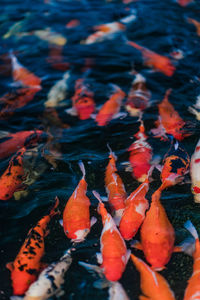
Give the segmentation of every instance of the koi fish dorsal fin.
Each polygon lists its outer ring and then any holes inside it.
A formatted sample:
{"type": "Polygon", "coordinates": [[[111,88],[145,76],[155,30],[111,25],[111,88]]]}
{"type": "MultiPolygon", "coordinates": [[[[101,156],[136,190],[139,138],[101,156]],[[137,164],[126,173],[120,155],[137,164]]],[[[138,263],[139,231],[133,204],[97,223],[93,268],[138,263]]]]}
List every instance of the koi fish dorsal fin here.
{"type": "Polygon", "coordinates": [[[14,262],[10,262],[6,264],[6,268],[12,272],[14,268],[13,263],[14,262]]]}
{"type": "Polygon", "coordinates": [[[83,175],[83,177],[84,179],[86,174],[84,165],[82,161],[79,161],[79,166],[81,171],[83,175]]]}
{"type": "Polygon", "coordinates": [[[184,225],[185,229],[187,229],[195,239],[196,240],[200,239],[199,238],[198,234],[196,229],[190,220],[186,221],[184,225]]]}

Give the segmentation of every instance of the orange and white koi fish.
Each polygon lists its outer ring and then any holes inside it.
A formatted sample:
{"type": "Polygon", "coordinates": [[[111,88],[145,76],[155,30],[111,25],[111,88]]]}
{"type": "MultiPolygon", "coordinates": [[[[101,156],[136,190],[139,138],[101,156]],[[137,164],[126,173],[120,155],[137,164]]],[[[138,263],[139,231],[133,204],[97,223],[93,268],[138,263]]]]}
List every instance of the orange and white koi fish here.
{"type": "Polygon", "coordinates": [[[98,211],[102,218],[103,228],[101,235],[100,241],[101,245],[101,254],[97,256],[98,261],[101,265],[101,267],[106,278],[111,281],[116,281],[120,279],[125,269],[127,262],[129,258],[130,254],[127,250],[126,245],[120,233],[117,228],[115,223],[111,216],[107,211],[102,202],[98,193],[93,191],[93,193],[98,200],[99,200],[98,211]]]}
{"type": "Polygon", "coordinates": [[[151,97],[151,94],[149,90],[147,89],[146,84],[146,79],[140,74],[136,74],[136,76],[132,83],[132,86],[128,94],[128,97],[126,102],[125,105],[126,110],[130,113],[131,116],[138,116],[144,110],[148,107],[149,107],[149,101],[151,97]]]}
{"type": "Polygon", "coordinates": [[[28,87],[37,89],[39,91],[41,88],[41,79],[28,70],[21,64],[19,62],[16,57],[12,52],[10,55],[11,59],[12,69],[13,80],[20,83],[23,87],[28,87]]]}
{"type": "Polygon", "coordinates": [[[81,78],[77,80],[75,86],[75,93],[73,97],[72,98],[72,108],[70,109],[64,110],[68,113],[72,115],[79,116],[77,117],[81,120],[85,120],[89,118],[94,111],[95,110],[94,93],[88,89],[86,85],[84,84],[84,80],[85,79],[81,78]]]}
{"type": "Polygon", "coordinates": [[[119,224],[122,215],[125,207],[124,203],[126,198],[126,193],[124,185],[121,178],[120,177],[117,173],[116,162],[116,157],[108,145],[109,151],[110,149],[109,158],[109,162],[106,168],[105,175],[105,180],[106,190],[108,194],[108,201],[111,207],[111,209],[114,215],[114,219],[117,225],[119,224]]]}
{"type": "Polygon", "coordinates": [[[191,134],[185,132],[183,128],[186,123],[185,123],[169,101],[168,102],[168,98],[172,90],[168,89],[165,94],[164,98],[160,104],[158,104],[159,116],[159,120],[155,122],[157,128],[156,129],[152,129],[152,133],[156,136],[158,137],[162,137],[166,138],[166,137],[165,133],[173,135],[176,139],[180,141],[184,139],[185,137],[190,135],[191,134]]]}
{"type": "Polygon", "coordinates": [[[187,172],[189,168],[190,160],[189,156],[185,149],[181,146],[180,146],[179,142],[174,139],[173,138],[171,146],[169,150],[165,156],[163,162],[163,167],[161,173],[161,178],[162,184],[159,188],[160,192],[166,188],[174,185],[182,181],[183,177],[187,172]]]}
{"type": "Polygon", "coordinates": [[[85,170],[84,166],[82,162],[80,162],[79,165],[82,172],[83,176],[75,190],[72,195],[69,199],[67,203],[63,212],[63,226],[66,236],[74,242],[82,242],[85,238],[89,232],[91,227],[97,220],[93,217],[90,222],[90,214],[89,210],[90,202],[89,198],[86,196],[87,188],[87,184],[85,178],[85,170]]]}
{"type": "Polygon", "coordinates": [[[141,281],[140,285],[143,295],[139,296],[139,300],[145,300],[149,299],[154,300],[175,300],[174,292],[170,289],[169,285],[163,276],[156,272],[151,269],[144,261],[132,254],[131,253],[131,258],[138,271],[140,272],[141,281]]]}
{"type": "Polygon", "coordinates": [[[147,262],[151,264],[152,268],[156,270],[162,270],[169,261],[173,252],[177,250],[174,246],[175,234],[174,229],[168,218],[164,208],[160,201],[160,192],[155,191],[152,196],[152,200],[151,205],[149,210],[146,214],[146,216],[140,230],[141,244],[135,245],[136,248],[143,250],[147,262]]]}
{"type": "Polygon", "coordinates": [[[160,71],[161,72],[167,76],[169,76],[169,77],[173,75],[175,71],[175,66],[174,66],[169,58],[165,56],[160,55],[146,48],[139,45],[132,41],[127,41],[127,44],[131,46],[140,51],[141,51],[144,61],[145,65],[150,66],[148,67],[153,67],[156,71],[160,71]]]}
{"type": "Polygon", "coordinates": [[[184,225],[184,226],[191,234],[194,237],[195,241],[195,250],[194,250],[192,255],[193,257],[193,271],[192,275],[189,280],[188,283],[187,287],[185,291],[184,298],[183,300],[191,300],[196,299],[198,300],[200,297],[200,286],[199,282],[200,266],[200,244],[199,237],[197,231],[189,219],[184,225]]]}
{"type": "Polygon", "coordinates": [[[119,226],[120,232],[122,236],[125,240],[129,240],[133,238],[137,232],[145,218],[145,213],[149,206],[148,200],[144,197],[148,191],[149,187],[149,182],[146,178],[145,182],[140,185],[136,190],[132,192],[126,200],[125,203],[125,208],[123,212],[119,226]]]}
{"type": "Polygon", "coordinates": [[[139,130],[134,136],[136,137],[136,141],[132,143],[128,149],[129,153],[129,160],[133,177],[140,182],[144,182],[148,176],[148,172],[149,172],[151,166],[150,162],[152,158],[152,149],[148,142],[146,141],[147,137],[145,133],[145,130],[143,122],[140,118],[140,120],[141,124],[139,128],[139,130]]]}
{"type": "Polygon", "coordinates": [[[54,206],[48,215],[46,215],[29,231],[26,239],[13,263],[8,263],[7,267],[11,272],[11,276],[13,291],[13,295],[23,295],[27,290],[33,281],[34,282],[36,280],[38,275],[41,270],[42,266],[41,259],[44,254],[44,247],[45,249],[44,241],[44,237],[48,234],[47,227],[51,219],[57,212],[55,211],[59,203],[58,199],[56,197],[56,202],[54,206]]]}
{"type": "Polygon", "coordinates": [[[177,0],[177,3],[182,6],[184,7],[191,3],[192,2],[194,1],[192,0],[177,0]]]}
{"type": "Polygon", "coordinates": [[[0,119],[6,119],[10,117],[15,113],[16,109],[18,109],[24,106],[29,102],[33,100],[35,95],[38,91],[38,89],[34,87],[30,87],[32,88],[21,88],[15,91],[16,92],[11,92],[6,94],[2,97],[0,99],[0,105],[2,105],[2,107],[0,111],[0,119]]]}
{"type": "Polygon", "coordinates": [[[200,139],[197,144],[194,152],[191,158],[190,171],[191,179],[192,183],[191,190],[194,196],[194,200],[196,203],[200,203],[200,139]]]}
{"type": "Polygon", "coordinates": [[[6,132],[5,132],[3,136],[0,131],[0,135],[1,136],[0,143],[0,159],[7,157],[11,154],[12,154],[24,146],[30,145],[36,143],[41,137],[44,132],[40,130],[32,130],[30,131],[22,131],[10,134],[6,132]]]}
{"type": "Polygon", "coordinates": [[[11,159],[9,163],[9,165],[5,172],[4,172],[0,178],[0,200],[8,200],[12,197],[15,192],[24,188],[23,183],[24,178],[25,180],[25,174],[23,166],[23,157],[26,150],[26,148],[24,147],[18,151],[11,159]]]}
{"type": "Polygon", "coordinates": [[[120,114],[119,112],[122,104],[122,102],[125,96],[125,93],[116,85],[112,84],[113,92],[111,96],[104,104],[96,116],[96,121],[99,127],[100,126],[104,126],[108,124],[112,119],[116,118],[121,115],[120,114]]]}
{"type": "Polygon", "coordinates": [[[197,35],[200,36],[200,22],[192,18],[188,18],[187,21],[192,24],[196,27],[197,35]]]}

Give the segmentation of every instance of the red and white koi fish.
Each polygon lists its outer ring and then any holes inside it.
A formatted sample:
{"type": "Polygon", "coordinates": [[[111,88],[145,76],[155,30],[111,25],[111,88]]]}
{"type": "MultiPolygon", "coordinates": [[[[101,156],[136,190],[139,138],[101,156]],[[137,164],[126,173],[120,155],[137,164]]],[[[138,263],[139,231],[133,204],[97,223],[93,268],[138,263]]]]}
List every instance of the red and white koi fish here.
{"type": "Polygon", "coordinates": [[[26,150],[26,148],[24,147],[18,151],[11,159],[9,163],[9,165],[5,172],[4,172],[0,178],[0,200],[8,200],[12,197],[15,192],[23,189],[24,188],[23,181],[25,178],[25,174],[23,166],[23,157],[26,150]]]}
{"type": "Polygon", "coordinates": [[[136,141],[132,143],[128,149],[129,153],[129,160],[133,177],[140,182],[144,182],[148,176],[148,173],[151,167],[150,160],[151,162],[152,156],[152,149],[148,142],[146,141],[147,137],[145,133],[145,130],[144,125],[142,120],[140,119],[141,124],[139,128],[139,130],[134,136],[136,137],[136,141]]]}
{"type": "Polygon", "coordinates": [[[185,123],[169,101],[168,102],[168,98],[172,90],[168,89],[165,94],[164,98],[160,104],[158,104],[159,116],[159,120],[155,122],[157,128],[156,129],[152,129],[153,134],[157,137],[164,137],[166,140],[166,136],[165,133],[172,135],[178,140],[180,141],[184,139],[186,137],[190,135],[191,134],[184,132],[186,131],[182,128],[184,127],[186,123],[185,123]]]}
{"type": "Polygon", "coordinates": [[[132,41],[127,41],[126,43],[131,46],[140,51],[141,51],[144,61],[145,65],[150,66],[148,67],[153,67],[156,71],[160,71],[161,72],[167,76],[169,76],[169,77],[173,75],[175,71],[175,66],[174,66],[169,58],[165,56],[160,55],[146,48],[139,45],[132,41]]]}
{"type": "Polygon", "coordinates": [[[105,175],[105,180],[106,190],[108,194],[108,201],[111,207],[111,209],[114,215],[114,219],[117,225],[119,224],[122,215],[125,207],[124,203],[126,198],[126,193],[124,185],[119,175],[117,174],[116,161],[117,158],[108,145],[109,151],[110,149],[109,158],[109,162],[106,168],[105,175]]]}
{"type": "Polygon", "coordinates": [[[30,131],[22,131],[14,133],[10,133],[6,132],[2,135],[0,131],[0,135],[1,136],[0,143],[0,159],[7,157],[17,151],[18,149],[23,147],[24,146],[30,145],[36,143],[41,137],[44,132],[40,130],[32,130],[30,131]],[[1,140],[2,138],[2,142],[1,140]]]}
{"type": "Polygon", "coordinates": [[[194,196],[194,200],[196,203],[200,203],[200,140],[199,140],[196,146],[195,151],[192,156],[191,158],[190,171],[191,179],[192,183],[191,190],[194,196]]]}
{"type": "Polygon", "coordinates": [[[148,191],[149,187],[149,182],[146,178],[145,182],[140,185],[136,190],[132,192],[126,200],[125,203],[125,208],[123,212],[119,226],[120,232],[122,236],[125,240],[129,240],[133,238],[137,232],[145,218],[145,213],[149,206],[148,200],[144,197],[148,191]]]}
{"type": "Polygon", "coordinates": [[[72,108],[70,109],[64,110],[68,113],[72,115],[78,116],[80,120],[85,120],[89,118],[94,111],[95,110],[94,93],[88,89],[88,88],[85,83],[84,85],[84,80],[85,79],[81,78],[77,80],[75,86],[75,93],[73,97],[72,98],[72,108]]]}
{"type": "Polygon", "coordinates": [[[20,82],[23,87],[29,87],[37,89],[39,91],[41,88],[41,79],[28,70],[22,65],[19,62],[16,57],[12,52],[10,55],[11,59],[13,78],[13,80],[17,82],[20,82]]]}
{"type": "Polygon", "coordinates": [[[128,97],[126,102],[125,105],[126,110],[130,113],[131,116],[137,116],[141,114],[148,106],[149,108],[149,101],[151,97],[151,94],[149,90],[147,89],[146,84],[146,80],[141,74],[137,73],[135,79],[133,80],[131,88],[128,94],[128,97]]]}
{"type": "Polygon", "coordinates": [[[190,160],[189,156],[185,149],[181,146],[179,142],[174,139],[173,138],[171,146],[169,150],[165,156],[163,162],[163,167],[161,173],[161,178],[162,184],[159,189],[160,192],[166,188],[175,185],[183,180],[183,177],[187,172],[189,168],[190,160]]]}
{"type": "Polygon", "coordinates": [[[107,211],[104,206],[100,198],[99,194],[93,191],[93,193],[98,200],[99,200],[98,211],[102,218],[103,228],[101,235],[100,241],[101,245],[101,253],[98,257],[98,261],[101,265],[101,267],[106,278],[111,281],[116,281],[120,279],[125,269],[127,262],[129,258],[130,254],[127,250],[125,243],[120,233],[117,228],[115,223],[111,216],[107,211]]]}
{"type": "Polygon", "coordinates": [[[8,263],[7,267],[11,272],[11,276],[13,291],[13,295],[23,295],[28,289],[32,282],[36,280],[39,273],[42,267],[41,259],[44,254],[44,249],[45,247],[44,242],[44,238],[48,233],[47,226],[53,216],[57,214],[56,209],[59,204],[57,197],[56,202],[54,206],[48,215],[46,215],[29,231],[26,239],[13,263],[8,263]]]}
{"type": "Polygon", "coordinates": [[[175,300],[174,292],[170,289],[169,285],[163,276],[156,272],[151,269],[144,261],[132,254],[131,253],[131,258],[138,271],[140,272],[141,281],[140,285],[143,295],[139,296],[139,300],[145,300],[149,299],[154,300],[175,300]]]}
{"type": "Polygon", "coordinates": [[[74,242],[82,242],[85,238],[89,232],[91,227],[97,220],[93,217],[90,222],[90,214],[89,210],[90,202],[89,198],[86,196],[87,188],[87,184],[85,178],[85,170],[84,166],[82,162],[80,162],[79,165],[82,172],[83,176],[75,190],[72,195],[69,199],[67,203],[63,212],[63,226],[66,236],[74,242]]]}
{"type": "Polygon", "coordinates": [[[200,276],[199,278],[200,270],[200,244],[199,237],[197,231],[189,219],[184,225],[184,226],[191,234],[194,237],[195,241],[195,249],[192,255],[193,257],[193,271],[192,275],[189,280],[188,283],[187,287],[185,291],[184,298],[183,300],[198,300],[200,297],[200,286],[199,282],[200,276]]]}
{"type": "Polygon", "coordinates": [[[125,96],[125,93],[116,85],[112,84],[113,92],[111,96],[104,104],[96,116],[96,121],[99,127],[100,126],[104,126],[108,124],[112,119],[116,118],[121,115],[120,114],[119,112],[122,104],[122,102],[125,96]]]}

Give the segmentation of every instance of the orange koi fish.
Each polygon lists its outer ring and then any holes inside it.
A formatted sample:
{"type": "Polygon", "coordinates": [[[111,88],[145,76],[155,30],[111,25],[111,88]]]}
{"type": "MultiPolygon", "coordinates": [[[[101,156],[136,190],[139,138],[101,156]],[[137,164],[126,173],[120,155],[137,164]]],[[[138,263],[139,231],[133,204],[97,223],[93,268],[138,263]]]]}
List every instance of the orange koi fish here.
{"type": "Polygon", "coordinates": [[[192,18],[188,18],[187,21],[192,24],[196,27],[197,35],[200,36],[200,22],[192,18]]]}
{"type": "Polygon", "coordinates": [[[25,178],[25,174],[23,166],[23,156],[26,150],[25,146],[24,148],[20,149],[11,159],[9,163],[9,165],[5,172],[4,172],[0,178],[0,200],[9,200],[13,195],[16,191],[23,189],[23,181],[25,178]]]}
{"type": "Polygon", "coordinates": [[[27,87],[35,88],[38,90],[42,89],[41,88],[41,79],[28,70],[22,65],[19,62],[16,57],[12,52],[10,55],[11,59],[12,69],[12,72],[14,81],[19,82],[20,82],[22,86],[27,87]]]}
{"type": "Polygon", "coordinates": [[[47,227],[52,217],[58,213],[55,210],[59,204],[58,198],[56,198],[56,202],[54,206],[48,215],[46,215],[29,231],[26,239],[13,263],[8,263],[7,267],[11,272],[11,276],[13,291],[13,295],[23,295],[27,290],[33,281],[34,282],[36,280],[38,275],[41,270],[42,266],[41,259],[44,254],[44,249],[45,247],[44,242],[44,238],[48,233],[47,227]]]}
{"type": "Polygon", "coordinates": [[[130,113],[131,116],[137,116],[146,109],[149,105],[149,101],[151,97],[151,94],[149,90],[147,89],[146,84],[146,79],[140,74],[136,74],[136,76],[132,83],[132,86],[129,92],[127,101],[126,102],[125,106],[126,110],[130,113]]]}
{"type": "Polygon", "coordinates": [[[40,138],[43,133],[43,131],[39,130],[33,130],[29,131],[22,131],[10,134],[8,133],[2,138],[2,142],[0,138],[0,146],[1,144],[0,151],[0,159],[4,158],[17,151],[18,149],[28,145],[36,143],[40,138]]]}
{"type": "Polygon", "coordinates": [[[101,267],[106,278],[111,281],[116,281],[120,279],[125,269],[127,262],[129,258],[130,254],[127,250],[125,243],[120,233],[117,228],[115,223],[111,216],[107,211],[104,206],[100,198],[99,194],[93,191],[94,196],[99,200],[98,211],[102,218],[103,228],[101,235],[100,241],[101,245],[101,254],[97,256],[98,261],[101,265],[101,267]]]}
{"type": "Polygon", "coordinates": [[[154,300],[175,300],[174,292],[170,289],[169,285],[163,276],[156,272],[151,269],[144,261],[132,254],[131,253],[131,258],[138,271],[140,272],[141,280],[140,286],[142,291],[143,295],[139,296],[139,300],[145,300],[149,299],[154,300]]]}
{"type": "Polygon", "coordinates": [[[193,253],[193,258],[194,262],[193,263],[193,271],[192,275],[189,280],[188,283],[187,287],[185,291],[184,298],[183,300],[187,300],[198,299],[200,298],[200,285],[199,281],[200,267],[200,243],[197,231],[196,230],[192,223],[188,220],[184,225],[184,226],[192,235],[195,239],[195,249],[193,253]]]}
{"type": "Polygon", "coordinates": [[[139,128],[139,130],[134,136],[136,137],[136,141],[132,143],[130,147],[128,148],[129,154],[129,161],[131,165],[132,169],[132,174],[134,178],[140,182],[144,182],[148,176],[148,172],[149,172],[151,166],[150,162],[152,158],[152,149],[148,142],[146,141],[147,137],[145,134],[145,130],[144,125],[141,119],[140,120],[141,124],[139,128]]]}
{"type": "Polygon", "coordinates": [[[169,76],[169,77],[173,75],[175,71],[175,68],[171,61],[168,57],[160,55],[154,52],[131,41],[127,41],[127,44],[135,48],[140,51],[141,51],[144,61],[145,65],[150,66],[148,67],[153,67],[156,71],[160,71],[161,72],[167,76],[169,76]]]}
{"type": "Polygon", "coordinates": [[[116,161],[117,158],[108,145],[109,151],[110,149],[109,158],[109,162],[106,168],[105,175],[105,180],[106,190],[108,194],[108,201],[114,214],[114,219],[117,225],[119,224],[125,205],[124,203],[126,198],[126,193],[124,185],[119,175],[117,174],[116,161]]]}
{"type": "Polygon", "coordinates": [[[174,245],[175,235],[174,229],[168,218],[164,208],[160,201],[160,193],[156,191],[152,196],[152,200],[151,205],[149,210],[146,214],[146,216],[142,225],[140,233],[141,239],[141,245],[139,244],[138,246],[144,253],[146,259],[151,265],[153,269],[158,270],[162,270],[169,261],[171,257],[173,251],[175,251],[174,245]]]}
{"type": "Polygon", "coordinates": [[[32,88],[33,87],[29,88],[21,88],[13,92],[5,94],[1,99],[0,97],[0,105],[2,105],[2,107],[0,113],[0,119],[6,119],[10,117],[14,114],[15,110],[25,106],[28,102],[32,101],[35,95],[38,91],[38,89],[34,87],[32,88]]]}
{"type": "Polygon", "coordinates": [[[165,156],[163,162],[163,167],[161,173],[161,178],[162,184],[159,189],[160,192],[166,188],[174,185],[182,181],[183,177],[189,169],[190,159],[188,154],[182,146],[180,146],[179,142],[174,139],[173,140],[171,146],[169,150],[165,156]]]}
{"type": "Polygon", "coordinates": [[[69,114],[78,116],[80,120],[85,120],[89,118],[94,111],[95,110],[94,93],[88,89],[86,85],[84,84],[84,80],[85,79],[81,78],[77,80],[75,86],[75,93],[73,97],[72,98],[72,108],[70,109],[64,110],[69,114]]]}
{"type": "Polygon", "coordinates": [[[192,183],[191,190],[194,196],[194,200],[196,203],[200,203],[200,170],[199,166],[200,160],[200,140],[199,140],[196,146],[195,151],[192,156],[191,158],[190,171],[191,179],[192,183]]]}
{"type": "Polygon", "coordinates": [[[89,232],[92,225],[96,222],[95,218],[90,219],[90,214],[89,210],[90,202],[89,198],[86,195],[87,188],[87,184],[85,178],[85,170],[84,166],[82,162],[80,162],[79,165],[82,172],[83,176],[75,190],[72,195],[69,199],[65,207],[63,214],[63,225],[64,231],[67,237],[73,241],[78,243],[83,241],[89,232]]]}
{"type": "Polygon", "coordinates": [[[149,187],[149,182],[146,178],[145,182],[140,185],[136,190],[132,192],[126,200],[125,203],[125,208],[123,212],[119,226],[120,232],[122,236],[125,240],[129,240],[133,238],[137,232],[145,218],[145,213],[149,206],[148,200],[144,197],[148,191],[149,187]]]}
{"type": "Polygon", "coordinates": [[[177,3],[182,6],[184,7],[191,3],[192,2],[194,1],[192,0],[177,0],[177,3]]]}
{"type": "Polygon", "coordinates": [[[125,93],[116,85],[112,84],[113,92],[111,96],[104,104],[98,113],[96,117],[96,121],[99,127],[100,126],[104,126],[108,124],[110,120],[119,116],[120,115],[119,113],[122,102],[125,96],[125,93]]]}
{"type": "Polygon", "coordinates": [[[74,28],[80,25],[80,21],[77,19],[73,19],[71,20],[64,26],[68,29],[74,28]]]}
{"type": "Polygon", "coordinates": [[[158,137],[162,136],[166,137],[165,133],[173,135],[176,139],[180,141],[184,139],[185,137],[190,135],[183,130],[184,125],[186,124],[179,115],[172,105],[168,100],[168,98],[172,90],[168,89],[165,94],[163,101],[159,104],[158,103],[159,116],[159,120],[155,122],[157,128],[152,130],[153,134],[154,134],[158,137]]]}

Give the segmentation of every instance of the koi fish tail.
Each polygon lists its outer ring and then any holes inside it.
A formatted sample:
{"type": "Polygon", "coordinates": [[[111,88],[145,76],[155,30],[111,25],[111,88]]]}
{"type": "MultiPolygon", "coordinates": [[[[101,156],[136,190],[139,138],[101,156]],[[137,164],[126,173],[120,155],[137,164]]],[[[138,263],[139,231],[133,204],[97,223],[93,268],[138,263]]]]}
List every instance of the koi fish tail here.
{"type": "Polygon", "coordinates": [[[53,206],[50,211],[49,216],[52,217],[55,215],[61,213],[57,210],[56,210],[59,204],[59,200],[57,196],[56,196],[55,200],[55,204],[53,206]]]}
{"type": "Polygon", "coordinates": [[[152,202],[160,201],[161,194],[162,190],[159,188],[153,193],[152,198],[152,202]]]}
{"type": "Polygon", "coordinates": [[[171,88],[167,89],[167,91],[165,93],[163,101],[165,100],[166,102],[168,99],[168,98],[172,91],[172,88],[171,88]]]}
{"type": "Polygon", "coordinates": [[[101,204],[103,204],[102,200],[98,192],[97,192],[93,190],[92,192],[93,194],[101,204]]]}
{"type": "Polygon", "coordinates": [[[187,229],[195,239],[196,240],[198,240],[199,239],[198,234],[196,229],[190,220],[186,221],[184,225],[185,229],[187,229]]]}
{"type": "Polygon", "coordinates": [[[84,179],[86,174],[84,165],[82,161],[79,161],[79,166],[81,171],[83,175],[83,177],[84,179]]]}
{"type": "Polygon", "coordinates": [[[109,151],[109,155],[114,157],[115,160],[117,160],[117,156],[115,154],[112,150],[109,144],[107,142],[107,146],[109,151]]]}
{"type": "Polygon", "coordinates": [[[11,61],[13,70],[16,70],[22,68],[22,66],[18,61],[15,55],[14,54],[12,48],[9,52],[9,54],[11,61]]]}

